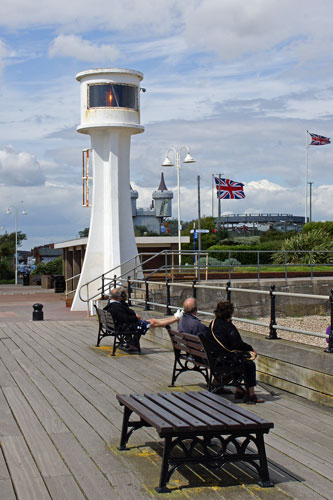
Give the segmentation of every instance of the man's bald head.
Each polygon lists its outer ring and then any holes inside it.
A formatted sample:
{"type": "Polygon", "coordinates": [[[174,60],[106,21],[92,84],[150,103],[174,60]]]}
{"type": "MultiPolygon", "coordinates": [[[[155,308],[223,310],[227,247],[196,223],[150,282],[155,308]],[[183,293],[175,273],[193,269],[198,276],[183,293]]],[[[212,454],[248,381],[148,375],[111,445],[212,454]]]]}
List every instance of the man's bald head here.
{"type": "Polygon", "coordinates": [[[197,301],[194,297],[190,297],[186,299],[183,306],[184,312],[190,314],[195,314],[197,311],[197,301]]]}

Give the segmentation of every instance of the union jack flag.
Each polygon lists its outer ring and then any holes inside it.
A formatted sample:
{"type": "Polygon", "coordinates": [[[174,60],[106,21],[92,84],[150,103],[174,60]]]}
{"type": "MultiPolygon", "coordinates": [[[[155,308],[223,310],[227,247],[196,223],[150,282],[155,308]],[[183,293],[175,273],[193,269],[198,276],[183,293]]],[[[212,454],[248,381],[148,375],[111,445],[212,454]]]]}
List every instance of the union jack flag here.
{"type": "Polygon", "coordinates": [[[331,143],[330,138],[325,137],[317,134],[309,133],[311,137],[311,141],[310,145],[322,145],[329,144],[331,143]]]}
{"type": "Polygon", "coordinates": [[[215,177],[215,180],[217,192],[217,198],[224,199],[241,199],[245,198],[245,194],[243,190],[244,184],[242,183],[233,181],[233,180],[215,177]]]}

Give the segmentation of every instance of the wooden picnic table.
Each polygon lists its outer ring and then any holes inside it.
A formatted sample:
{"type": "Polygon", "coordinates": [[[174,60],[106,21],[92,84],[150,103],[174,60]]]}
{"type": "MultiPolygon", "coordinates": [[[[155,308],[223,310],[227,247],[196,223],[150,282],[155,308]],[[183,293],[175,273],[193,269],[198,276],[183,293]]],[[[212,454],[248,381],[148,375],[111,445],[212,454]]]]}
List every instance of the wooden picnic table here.
{"type": "Polygon", "coordinates": [[[118,394],[117,398],[120,404],[124,406],[124,412],[122,430],[119,450],[126,450],[129,438],[134,430],[143,427],[154,427],[161,438],[165,439],[159,486],[155,489],[160,493],[169,491],[167,484],[173,472],[182,465],[200,463],[212,468],[221,468],[225,463],[241,461],[250,463],[257,471],[261,480],[260,485],[264,487],[273,486],[269,478],[264,441],[264,434],[274,427],[273,423],[215,394],[206,391],[190,392],[162,392],[155,394],[118,394]],[[136,414],[140,419],[130,420],[132,413],[136,414]]]}

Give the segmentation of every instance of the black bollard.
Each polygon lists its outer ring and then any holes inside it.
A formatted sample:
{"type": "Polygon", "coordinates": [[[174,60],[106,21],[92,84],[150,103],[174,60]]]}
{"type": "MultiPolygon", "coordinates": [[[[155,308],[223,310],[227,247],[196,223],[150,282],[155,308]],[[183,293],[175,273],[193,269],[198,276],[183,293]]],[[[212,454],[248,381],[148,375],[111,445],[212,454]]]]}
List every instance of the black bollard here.
{"type": "Polygon", "coordinates": [[[35,303],[32,307],[33,307],[33,311],[32,320],[34,321],[38,321],[43,320],[43,305],[39,303],[35,303]]]}

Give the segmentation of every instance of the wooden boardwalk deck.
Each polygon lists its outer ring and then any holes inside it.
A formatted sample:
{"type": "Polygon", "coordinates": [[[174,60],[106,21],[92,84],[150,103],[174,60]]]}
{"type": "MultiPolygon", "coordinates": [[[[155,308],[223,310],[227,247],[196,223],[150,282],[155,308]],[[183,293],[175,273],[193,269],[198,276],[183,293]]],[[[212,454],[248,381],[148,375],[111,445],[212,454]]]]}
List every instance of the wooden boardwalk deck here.
{"type": "MultiPolygon", "coordinates": [[[[154,488],[158,483],[161,460],[161,442],[153,429],[144,428],[134,433],[129,442],[131,451],[118,452],[122,414],[115,393],[150,392],[169,390],[173,357],[171,350],[162,343],[146,339],[142,341],[143,351],[141,355],[129,355],[121,352],[115,357],[111,357],[110,340],[105,338],[100,349],[94,348],[97,332],[97,323],[94,319],[80,321],[7,322],[0,323],[0,500],[40,500],[44,499],[65,500],[91,499],[146,500],[151,498],[180,499],[291,499],[314,500],[333,498],[333,411],[315,405],[295,396],[278,391],[273,395],[266,392],[266,404],[247,407],[252,411],[272,420],[276,426],[265,439],[271,478],[275,484],[275,488],[263,489],[257,485],[257,475],[248,465],[230,464],[221,471],[212,472],[201,466],[183,468],[173,475],[170,484],[174,491],[163,495],[156,493],[154,488]]],[[[192,380],[185,374],[178,382],[176,390],[202,390],[204,386],[199,374],[192,380]]]]}

